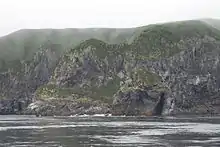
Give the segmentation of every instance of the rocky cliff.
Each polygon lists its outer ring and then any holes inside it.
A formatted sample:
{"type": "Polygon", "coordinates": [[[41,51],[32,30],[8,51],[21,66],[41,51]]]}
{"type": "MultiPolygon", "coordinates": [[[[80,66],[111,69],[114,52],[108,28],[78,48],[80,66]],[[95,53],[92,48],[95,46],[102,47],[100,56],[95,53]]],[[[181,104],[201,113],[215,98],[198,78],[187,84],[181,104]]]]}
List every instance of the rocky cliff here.
{"type": "Polygon", "coordinates": [[[213,27],[201,21],[185,21],[179,22],[148,26],[144,29],[134,35],[135,36],[130,43],[109,44],[97,39],[89,39],[81,43],[69,50],[63,53],[59,49],[59,45],[50,44],[46,46],[42,46],[40,51],[36,53],[32,61],[20,63],[19,70],[8,70],[1,73],[0,78],[1,83],[0,92],[2,96],[1,105],[1,113],[6,114],[20,112],[27,114],[56,115],[92,114],[101,113],[111,113],[115,115],[147,115],[192,114],[218,114],[220,101],[219,96],[219,78],[218,73],[219,69],[220,37],[220,31],[213,27]]]}
{"type": "Polygon", "coordinates": [[[28,61],[19,61],[19,60],[13,63],[13,65],[6,70],[0,73],[0,85],[1,83],[0,90],[0,114],[9,114],[20,113],[31,103],[33,99],[34,93],[38,87],[48,83],[51,75],[53,72],[59,58],[59,51],[57,51],[55,45],[51,44],[46,44],[48,45],[42,45],[42,46],[39,50],[34,56],[33,60],[26,62],[28,61]]]}

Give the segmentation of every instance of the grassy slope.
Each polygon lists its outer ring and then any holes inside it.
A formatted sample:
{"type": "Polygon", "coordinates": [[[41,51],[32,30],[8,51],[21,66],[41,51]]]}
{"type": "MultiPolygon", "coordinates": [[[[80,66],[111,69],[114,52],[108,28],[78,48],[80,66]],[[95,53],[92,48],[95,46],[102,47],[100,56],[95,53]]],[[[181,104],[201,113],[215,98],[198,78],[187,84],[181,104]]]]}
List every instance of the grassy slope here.
{"type": "Polygon", "coordinates": [[[93,38],[99,39],[109,43],[115,43],[124,42],[128,40],[130,36],[132,36],[133,33],[135,29],[41,29],[37,30],[21,30],[0,38],[0,60],[6,60],[27,59],[31,58],[33,55],[38,49],[43,44],[49,40],[52,44],[60,44],[62,49],[62,50],[67,49],[71,47],[76,45],[81,42],[88,39],[93,38]]]}
{"type": "Polygon", "coordinates": [[[200,21],[196,20],[192,20],[190,21],[182,21],[171,23],[152,25],[143,31],[141,33],[134,41],[133,45],[134,51],[138,52],[139,56],[140,54],[141,56],[137,58],[144,59],[156,59],[160,57],[169,57],[181,51],[180,47],[178,46],[181,46],[181,41],[183,45],[187,41],[185,40],[190,40],[194,37],[198,38],[202,38],[207,35],[212,37],[216,39],[216,40],[220,40],[220,31],[200,21]]]}
{"type": "MultiPolygon", "coordinates": [[[[151,36],[150,39],[152,44],[148,44],[148,47],[150,47],[154,44],[158,45],[160,40],[159,41],[161,35],[166,37],[173,41],[176,36],[185,34],[191,31],[196,31],[194,29],[203,33],[205,27],[201,27],[201,22],[197,21],[193,21],[192,20],[190,24],[189,21],[181,22],[170,23],[159,25],[150,25],[136,28],[122,29],[107,29],[103,28],[97,29],[33,29],[21,30],[0,38],[0,68],[5,60],[6,62],[10,61],[14,61],[18,60],[31,59],[36,51],[40,48],[42,44],[44,44],[49,41],[52,44],[59,44],[62,51],[66,49],[71,48],[76,45],[85,40],[92,38],[98,39],[103,41],[107,43],[116,43],[127,42],[131,45],[135,40],[143,38],[146,39],[146,34],[147,37],[151,36]],[[177,30],[182,27],[180,25],[185,25],[182,30],[177,30]],[[152,40],[156,40],[153,42],[152,40]]],[[[204,19],[203,21],[212,26],[220,29],[220,20],[210,19],[204,19]]],[[[144,42],[150,42],[148,40],[144,42]]]]}
{"type": "Polygon", "coordinates": [[[216,27],[215,28],[220,30],[220,20],[218,19],[202,19],[202,21],[212,26],[212,27],[216,27]]]}
{"type": "MultiPolygon", "coordinates": [[[[159,57],[168,57],[180,51],[175,43],[180,40],[185,38],[189,38],[193,36],[201,36],[207,34],[217,39],[220,38],[219,32],[215,28],[220,28],[220,20],[209,19],[205,19],[201,21],[196,20],[192,21],[183,21],[163,24],[151,25],[136,28],[126,29],[59,29],[49,29],[27,30],[21,30],[0,38],[0,71],[4,65],[4,68],[17,66],[20,60],[28,60],[32,58],[34,53],[39,50],[40,46],[47,44],[48,42],[53,45],[58,47],[62,52],[77,45],[85,40],[92,38],[98,39],[110,44],[114,43],[118,43],[127,42],[129,45],[128,49],[126,46],[125,52],[132,48],[134,54],[138,54],[137,58],[142,59],[155,59],[159,57]]],[[[100,54],[105,53],[102,51],[100,51],[100,54]]]]}
{"type": "Polygon", "coordinates": [[[90,45],[97,48],[96,53],[99,57],[103,57],[108,56],[111,52],[116,54],[120,53],[125,53],[131,51],[138,56],[144,56],[144,59],[151,59],[152,55],[157,54],[154,58],[169,57],[176,53],[181,52],[179,45],[180,43],[184,44],[184,41],[192,39],[193,37],[198,38],[204,38],[205,36],[209,36],[215,38],[216,40],[220,40],[220,30],[219,30],[198,20],[193,20],[189,21],[182,21],[170,23],[151,25],[138,28],[129,39],[130,42],[119,45],[115,44],[108,44],[103,41],[96,39],[90,39],[83,42],[77,46],[74,50],[80,50],[80,48],[85,48],[90,45]]]}

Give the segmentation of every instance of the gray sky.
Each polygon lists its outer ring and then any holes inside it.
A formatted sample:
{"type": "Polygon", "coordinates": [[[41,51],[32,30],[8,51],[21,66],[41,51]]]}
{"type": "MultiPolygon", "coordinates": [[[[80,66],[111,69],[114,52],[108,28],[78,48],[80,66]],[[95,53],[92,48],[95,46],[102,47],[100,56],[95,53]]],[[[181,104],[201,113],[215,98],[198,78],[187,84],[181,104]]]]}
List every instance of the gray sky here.
{"type": "Polygon", "coordinates": [[[0,0],[0,16],[1,20],[0,25],[0,36],[4,35],[19,29],[28,28],[74,28],[97,27],[132,27],[150,24],[153,23],[200,18],[220,18],[220,0],[0,0]]]}

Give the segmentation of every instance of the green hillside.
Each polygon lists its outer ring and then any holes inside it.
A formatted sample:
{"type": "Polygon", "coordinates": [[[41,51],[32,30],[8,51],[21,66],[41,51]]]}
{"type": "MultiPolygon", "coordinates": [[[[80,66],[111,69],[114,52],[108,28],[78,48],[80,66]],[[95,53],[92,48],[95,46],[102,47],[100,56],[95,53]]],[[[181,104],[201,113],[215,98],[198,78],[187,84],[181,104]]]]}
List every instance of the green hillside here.
{"type": "Polygon", "coordinates": [[[210,25],[215,28],[220,30],[220,20],[218,19],[202,19],[202,21],[210,25]]]}
{"type": "Polygon", "coordinates": [[[141,27],[124,29],[111,29],[104,28],[76,29],[31,29],[21,30],[0,38],[0,69],[9,67],[13,67],[19,61],[26,60],[31,60],[36,52],[41,48],[47,48],[47,45],[55,47],[61,54],[68,49],[73,48],[79,44],[84,41],[92,38],[100,40],[110,44],[128,43],[128,44],[132,45],[134,52],[138,52],[149,55],[149,58],[154,58],[158,56],[169,56],[179,51],[176,46],[172,42],[192,36],[197,35],[204,34],[208,34],[212,33],[212,37],[214,34],[214,38],[219,38],[218,31],[214,28],[220,28],[220,21],[212,19],[204,19],[204,20],[176,22],[163,24],[150,25],[141,27]],[[161,46],[161,41],[165,41],[169,43],[168,46],[161,46]],[[167,50],[163,50],[163,48],[170,48],[174,48],[167,50]],[[139,50],[135,50],[137,46],[139,46],[139,50]]]}
{"type": "Polygon", "coordinates": [[[74,46],[83,41],[92,38],[100,39],[101,40],[110,43],[115,43],[126,42],[130,37],[134,33],[135,29],[106,29],[102,28],[100,29],[39,29],[33,30],[29,29],[25,30],[21,30],[0,38],[0,60],[4,60],[9,61],[7,60],[24,59],[30,59],[36,51],[40,48],[42,44],[44,44],[49,41],[52,44],[57,44],[61,45],[61,49],[64,50],[74,46]]]}

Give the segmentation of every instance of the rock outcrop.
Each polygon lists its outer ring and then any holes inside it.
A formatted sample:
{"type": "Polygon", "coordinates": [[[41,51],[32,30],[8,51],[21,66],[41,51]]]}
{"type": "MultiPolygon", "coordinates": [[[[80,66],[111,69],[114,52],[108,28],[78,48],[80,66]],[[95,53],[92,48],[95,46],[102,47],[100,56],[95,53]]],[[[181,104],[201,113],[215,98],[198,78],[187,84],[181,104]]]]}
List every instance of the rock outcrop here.
{"type": "Polygon", "coordinates": [[[84,114],[111,113],[115,115],[155,115],[186,114],[220,114],[219,104],[220,105],[219,93],[220,87],[219,83],[220,55],[220,31],[200,21],[185,21],[179,22],[149,26],[137,33],[130,43],[112,44],[108,44],[100,40],[94,39],[90,39],[83,42],[69,51],[62,53],[59,49],[59,45],[48,45],[35,54],[35,58],[31,61],[27,62],[18,62],[17,70],[14,68],[0,73],[0,114],[18,113],[44,115],[67,115],[84,114]]]}
{"type": "Polygon", "coordinates": [[[174,104],[175,102],[175,113],[189,113],[193,114],[198,113],[219,113],[219,81],[219,74],[220,69],[219,65],[220,49],[220,42],[207,38],[203,40],[197,40],[197,45],[187,49],[174,56],[167,59],[164,59],[149,63],[149,62],[143,64],[146,66],[157,72],[163,78],[165,83],[170,87],[174,104]]]}
{"type": "Polygon", "coordinates": [[[0,73],[0,99],[0,114],[19,114],[32,102],[33,98],[33,96],[37,88],[43,85],[48,83],[51,75],[53,71],[56,66],[56,62],[58,61],[59,57],[58,51],[53,48],[53,45],[51,45],[50,48],[47,46],[49,48],[44,48],[44,46],[36,53],[33,60],[27,62],[17,61],[16,66],[16,68],[9,68],[7,71],[0,73]]]}
{"type": "Polygon", "coordinates": [[[125,90],[120,90],[114,97],[114,99],[112,109],[112,114],[115,115],[137,116],[138,115],[150,116],[155,115],[162,115],[163,111],[164,111],[165,99],[165,95],[164,91],[160,91],[158,87],[157,88],[153,87],[129,87],[125,90]]]}
{"type": "Polygon", "coordinates": [[[29,105],[24,114],[30,114],[38,116],[55,116],[53,115],[60,116],[80,115],[88,114],[87,115],[101,114],[105,114],[110,113],[110,106],[99,101],[95,101],[91,99],[87,98],[76,98],[78,99],[68,98],[63,99],[61,98],[58,99],[52,98],[45,100],[39,100],[29,105]]]}

